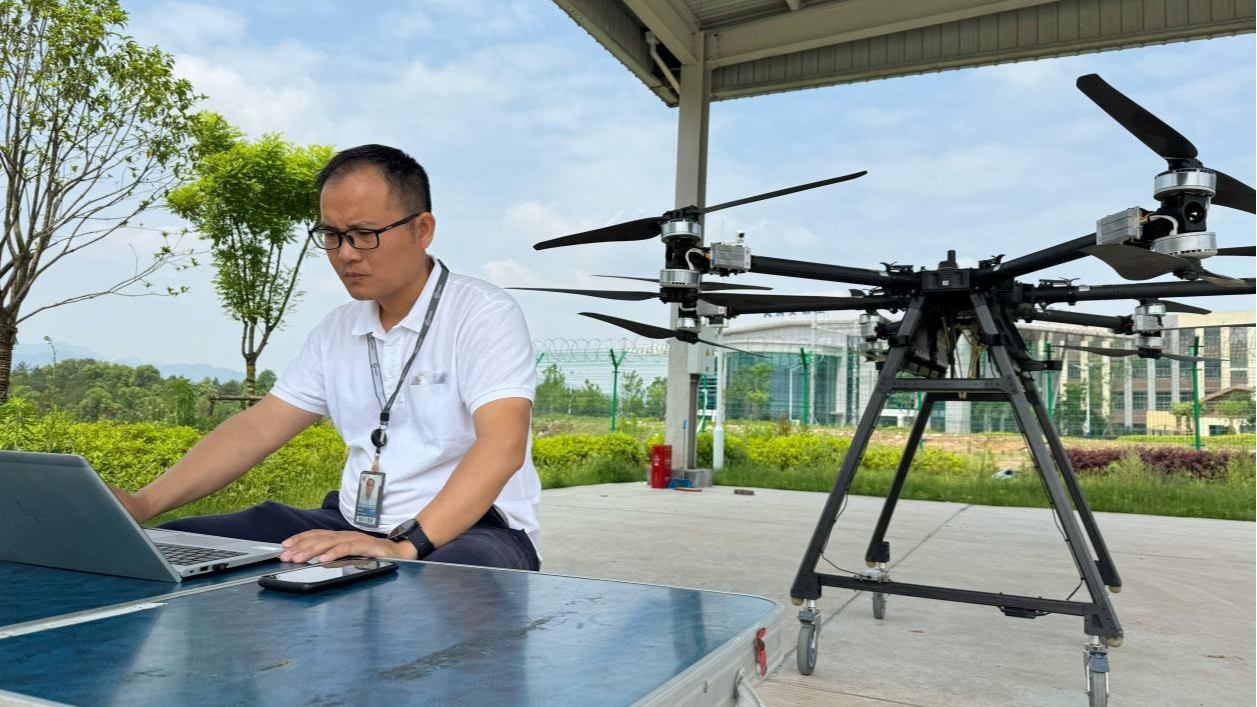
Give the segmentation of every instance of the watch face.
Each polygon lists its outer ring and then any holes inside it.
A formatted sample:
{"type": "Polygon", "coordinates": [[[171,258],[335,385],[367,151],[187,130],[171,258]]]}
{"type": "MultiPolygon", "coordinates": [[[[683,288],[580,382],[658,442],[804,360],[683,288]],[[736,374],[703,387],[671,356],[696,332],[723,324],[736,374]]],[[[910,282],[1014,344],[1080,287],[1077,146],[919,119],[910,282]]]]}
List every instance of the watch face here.
{"type": "Polygon", "coordinates": [[[388,539],[396,539],[405,536],[412,531],[417,524],[416,520],[412,518],[403,522],[394,528],[388,535],[388,539]]]}

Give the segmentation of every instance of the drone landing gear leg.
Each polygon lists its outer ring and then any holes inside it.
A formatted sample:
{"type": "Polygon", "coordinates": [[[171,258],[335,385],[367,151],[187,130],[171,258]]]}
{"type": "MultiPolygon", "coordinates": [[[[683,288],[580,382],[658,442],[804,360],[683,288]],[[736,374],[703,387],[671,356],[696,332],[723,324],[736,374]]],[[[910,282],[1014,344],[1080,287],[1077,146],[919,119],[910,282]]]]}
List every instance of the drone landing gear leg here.
{"type": "MultiPolygon", "coordinates": [[[[873,535],[866,551],[866,564],[870,569],[863,574],[870,579],[881,582],[889,581],[888,564],[890,560],[889,543],[885,541],[885,535],[895,510],[908,474],[926,428],[937,396],[928,393],[924,396],[906,443],[890,489],[887,495],[873,535]]],[[[872,598],[874,618],[884,619],[887,594],[881,592],[872,592],[872,598]]]]}
{"type": "MultiPolygon", "coordinates": [[[[1032,458],[1048,492],[1053,509],[1060,523],[1068,547],[1092,600],[1084,613],[1084,629],[1091,638],[1087,649],[1088,693],[1092,707],[1107,706],[1108,674],[1107,648],[1121,645],[1123,633],[1112,607],[1097,565],[1092,559],[1090,549],[1071,507],[1057,470],[1075,485],[1070,490],[1081,508],[1088,508],[1050,420],[1042,409],[1037,392],[1031,387],[1028,396],[1026,387],[1016,374],[1010,354],[1004,344],[990,346],[989,352],[1001,376],[1007,383],[1006,393],[1031,452],[1032,458]],[[1052,443],[1051,453],[1044,441],[1045,436],[1052,443]]],[[[985,298],[980,295],[973,295],[974,310],[984,333],[993,337],[999,333],[985,298]]],[[[1101,540],[1096,547],[1105,547],[1096,528],[1093,537],[1101,540]]],[[[1082,516],[1094,523],[1089,510],[1082,516]]]]}
{"type": "Polygon", "coordinates": [[[1102,580],[1111,593],[1119,593],[1121,586],[1121,580],[1090,508],[1081,489],[1076,473],[1066,453],[1061,440],[1032,382],[1028,382],[1026,393],[1058,466],[1065,485],[1097,557],[1096,565],[1102,580]]]}
{"type": "MultiPolygon", "coordinates": [[[[815,610],[815,601],[821,596],[821,581],[815,567],[824,550],[884,405],[892,389],[906,354],[906,345],[891,346],[877,382],[846,454],[834,485],[823,509],[791,590],[792,601],[797,605],[807,605],[799,614],[801,625],[798,647],[800,651],[798,658],[800,673],[810,674],[815,662],[816,639],[819,631],[819,616],[815,610]],[[809,655],[810,662],[804,662],[809,655]]],[[[921,318],[922,298],[914,299],[905,312],[899,330],[905,342],[910,339],[921,318]]]]}

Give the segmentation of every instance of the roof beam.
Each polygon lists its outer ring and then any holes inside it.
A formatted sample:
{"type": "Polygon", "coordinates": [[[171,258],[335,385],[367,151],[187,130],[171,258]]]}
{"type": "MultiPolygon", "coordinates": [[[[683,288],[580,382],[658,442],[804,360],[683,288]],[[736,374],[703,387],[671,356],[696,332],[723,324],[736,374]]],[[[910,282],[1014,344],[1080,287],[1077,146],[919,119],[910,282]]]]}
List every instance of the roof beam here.
{"type": "MultiPolygon", "coordinates": [[[[708,32],[706,36],[706,55],[708,63],[713,68],[855,40],[1037,5],[1047,4],[1057,0],[932,0],[928,3],[890,2],[883,0],[847,0],[847,2],[822,5],[708,32]]],[[[629,5],[645,4],[645,0],[626,0],[629,5]]]]}
{"type": "Polygon", "coordinates": [[[698,20],[687,7],[671,0],[623,0],[624,4],[660,41],[683,65],[695,64],[699,62],[696,43],[699,37],[698,20]]]}

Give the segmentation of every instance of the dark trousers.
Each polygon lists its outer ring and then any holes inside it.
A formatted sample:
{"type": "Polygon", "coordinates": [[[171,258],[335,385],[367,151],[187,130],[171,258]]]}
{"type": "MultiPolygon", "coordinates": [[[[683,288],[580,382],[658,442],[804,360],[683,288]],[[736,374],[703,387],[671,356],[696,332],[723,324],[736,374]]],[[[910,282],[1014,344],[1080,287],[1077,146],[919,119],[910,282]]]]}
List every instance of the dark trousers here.
{"type": "MultiPolygon", "coordinates": [[[[166,529],[251,540],[277,544],[298,533],[316,529],[365,532],[348,523],[339,511],[339,491],[331,491],[326,496],[320,509],[300,509],[270,501],[236,513],[185,518],[169,522],[160,527],[166,529]]],[[[541,564],[525,531],[509,529],[491,508],[488,513],[462,534],[425,557],[425,561],[461,564],[512,569],[539,570],[541,564]]],[[[383,533],[368,533],[383,538],[383,533]]]]}

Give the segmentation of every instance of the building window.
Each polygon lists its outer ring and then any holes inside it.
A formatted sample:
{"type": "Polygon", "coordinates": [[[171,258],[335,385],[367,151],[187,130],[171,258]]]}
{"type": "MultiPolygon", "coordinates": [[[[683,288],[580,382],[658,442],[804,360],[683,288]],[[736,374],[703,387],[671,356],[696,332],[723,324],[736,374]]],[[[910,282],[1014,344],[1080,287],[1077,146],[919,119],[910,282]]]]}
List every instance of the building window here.
{"type": "Polygon", "coordinates": [[[1136,411],[1147,410],[1147,391],[1132,391],[1132,410],[1136,411]]]}
{"type": "Polygon", "coordinates": [[[1158,391],[1156,394],[1156,398],[1155,409],[1159,411],[1167,411],[1171,408],[1172,400],[1171,393],[1158,391]]]}

